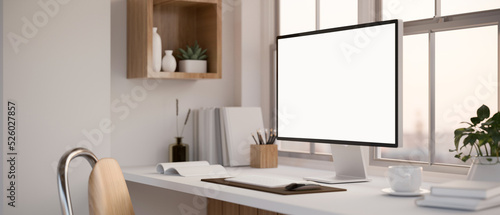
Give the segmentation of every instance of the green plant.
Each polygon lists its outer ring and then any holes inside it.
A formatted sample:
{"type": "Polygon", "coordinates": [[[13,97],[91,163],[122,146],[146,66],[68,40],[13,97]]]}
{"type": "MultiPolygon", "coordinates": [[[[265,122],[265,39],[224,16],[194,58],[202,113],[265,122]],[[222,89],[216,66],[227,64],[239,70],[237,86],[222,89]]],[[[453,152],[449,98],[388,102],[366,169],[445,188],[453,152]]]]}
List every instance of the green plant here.
{"type": "Polygon", "coordinates": [[[177,55],[178,58],[182,60],[203,60],[207,58],[207,54],[206,56],[205,54],[207,50],[208,49],[202,50],[202,48],[198,45],[197,41],[195,41],[195,45],[193,46],[186,45],[186,50],[179,48],[179,52],[182,54],[177,55]]]}
{"type": "Polygon", "coordinates": [[[499,157],[500,151],[499,143],[500,141],[500,112],[495,113],[490,119],[490,109],[486,105],[482,105],[477,111],[477,116],[470,118],[470,122],[462,122],[469,125],[469,127],[463,128],[459,128],[454,131],[454,137],[455,149],[450,151],[455,151],[458,153],[454,156],[464,162],[471,158],[471,154],[474,148],[478,156],[486,157],[491,156],[499,157]],[[469,146],[470,148],[467,154],[459,151],[469,146]],[[464,137],[461,145],[460,146],[461,139],[464,137]]]}

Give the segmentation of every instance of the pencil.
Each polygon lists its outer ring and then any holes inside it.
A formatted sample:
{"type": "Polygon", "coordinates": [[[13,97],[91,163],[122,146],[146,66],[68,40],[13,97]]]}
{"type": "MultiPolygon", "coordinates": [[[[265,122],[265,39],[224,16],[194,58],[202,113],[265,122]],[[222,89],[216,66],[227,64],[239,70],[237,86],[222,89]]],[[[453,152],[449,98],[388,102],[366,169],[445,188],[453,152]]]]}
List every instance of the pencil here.
{"type": "Polygon", "coordinates": [[[274,144],[275,140],[276,142],[277,136],[275,134],[272,140],[272,143],[270,144],[274,144]]]}
{"type": "Polygon", "coordinates": [[[267,144],[273,144],[271,143],[270,143],[272,139],[273,135],[273,129],[271,128],[269,132],[269,137],[267,141],[267,144]]]}
{"type": "Polygon", "coordinates": [[[263,140],[262,136],[258,130],[257,129],[257,133],[259,141],[261,145],[264,144],[264,140],[263,140]]]}
{"type": "Polygon", "coordinates": [[[269,140],[268,137],[269,139],[269,137],[267,129],[264,129],[265,141],[264,145],[265,144],[267,144],[269,140]]]}
{"type": "Polygon", "coordinates": [[[259,145],[259,144],[256,139],[254,135],[252,134],[251,133],[252,137],[257,145],[259,145]]]}

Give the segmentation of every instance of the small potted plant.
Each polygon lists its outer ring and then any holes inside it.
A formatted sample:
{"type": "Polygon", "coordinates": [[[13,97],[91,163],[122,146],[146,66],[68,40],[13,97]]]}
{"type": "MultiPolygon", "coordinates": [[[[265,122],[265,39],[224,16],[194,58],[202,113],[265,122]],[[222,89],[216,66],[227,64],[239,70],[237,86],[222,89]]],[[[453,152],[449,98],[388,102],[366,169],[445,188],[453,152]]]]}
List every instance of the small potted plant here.
{"type": "Polygon", "coordinates": [[[482,105],[477,111],[477,116],[470,118],[470,122],[463,122],[470,126],[463,128],[459,128],[454,131],[454,137],[455,149],[450,151],[458,152],[455,157],[465,162],[471,158],[471,154],[475,151],[476,157],[469,171],[468,178],[472,180],[495,180],[500,181],[500,129],[500,112],[495,113],[490,119],[490,110],[486,105],[482,105]],[[465,154],[462,150],[466,150],[465,154]]]}
{"type": "Polygon", "coordinates": [[[202,50],[202,48],[198,45],[197,41],[195,41],[195,45],[191,46],[187,45],[185,50],[181,48],[179,48],[179,50],[180,54],[176,56],[180,59],[179,64],[179,72],[194,73],[206,73],[207,71],[207,60],[206,62],[207,57],[206,53],[207,49],[202,50]]]}

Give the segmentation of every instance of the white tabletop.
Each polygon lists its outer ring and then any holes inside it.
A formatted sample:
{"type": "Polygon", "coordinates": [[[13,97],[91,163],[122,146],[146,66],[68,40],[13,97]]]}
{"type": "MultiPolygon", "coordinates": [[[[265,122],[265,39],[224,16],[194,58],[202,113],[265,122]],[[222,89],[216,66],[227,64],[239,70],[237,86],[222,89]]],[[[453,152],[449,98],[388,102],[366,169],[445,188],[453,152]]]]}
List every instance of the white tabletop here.
{"type": "MultiPolygon", "coordinates": [[[[413,202],[420,197],[398,197],[385,194],[380,190],[389,186],[387,179],[380,177],[372,177],[372,182],[334,185],[325,185],[348,189],[344,192],[336,192],[294,195],[281,195],[210,183],[201,181],[202,177],[186,177],[157,174],[154,166],[143,166],[141,167],[126,167],[122,168],[126,180],[138,183],[215,199],[286,214],[313,214],[317,215],[326,214],[403,214],[407,215],[436,214],[500,214],[500,207],[475,212],[419,207],[413,202]]],[[[327,171],[286,166],[281,166],[273,169],[258,169],[246,167],[226,168],[231,176],[249,174],[256,175],[260,174],[273,176],[293,178],[300,182],[302,177],[328,175],[333,173],[327,171]]],[[[423,188],[429,188],[430,184],[424,183],[423,188]]]]}

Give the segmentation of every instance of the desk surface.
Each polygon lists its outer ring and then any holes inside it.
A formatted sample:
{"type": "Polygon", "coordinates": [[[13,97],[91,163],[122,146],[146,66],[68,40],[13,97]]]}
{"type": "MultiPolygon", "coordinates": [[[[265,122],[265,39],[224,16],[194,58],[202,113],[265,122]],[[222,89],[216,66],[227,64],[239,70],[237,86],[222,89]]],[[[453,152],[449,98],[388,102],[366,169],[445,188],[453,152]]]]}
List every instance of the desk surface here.
{"type": "MultiPolygon", "coordinates": [[[[156,173],[154,166],[143,166],[141,167],[128,167],[122,168],[125,179],[129,181],[210,198],[286,214],[313,214],[317,215],[328,214],[403,214],[407,215],[436,214],[500,214],[500,207],[475,212],[419,207],[413,202],[419,197],[397,197],[384,194],[380,190],[389,186],[387,180],[382,177],[371,177],[372,181],[364,183],[332,185],[332,186],[348,189],[344,192],[322,193],[285,196],[239,188],[199,181],[204,177],[187,177],[163,175],[156,173]]],[[[329,171],[316,170],[287,166],[281,166],[273,169],[257,169],[246,167],[226,168],[230,175],[260,174],[294,178],[299,181],[305,176],[311,176],[332,175],[329,171]]],[[[430,184],[424,183],[422,188],[429,188],[430,184]]]]}

